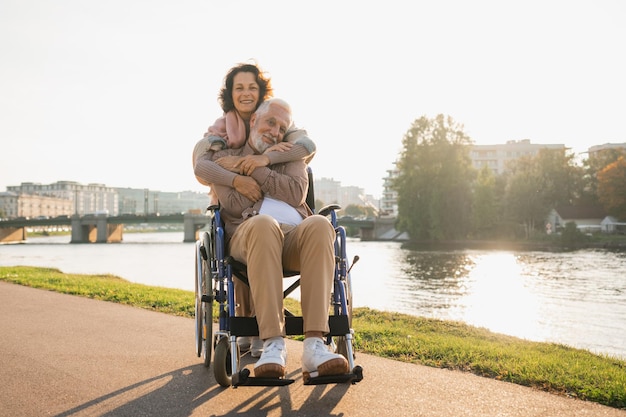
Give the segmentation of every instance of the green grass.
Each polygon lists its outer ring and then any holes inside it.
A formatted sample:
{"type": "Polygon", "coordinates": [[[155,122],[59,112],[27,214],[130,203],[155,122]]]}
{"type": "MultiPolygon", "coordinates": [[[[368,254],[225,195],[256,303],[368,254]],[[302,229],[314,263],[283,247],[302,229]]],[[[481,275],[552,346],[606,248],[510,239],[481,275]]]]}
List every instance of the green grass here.
{"type": "MultiPolygon", "coordinates": [[[[469,372],[483,376],[595,402],[617,408],[626,408],[626,361],[619,359],[557,344],[532,342],[495,333],[461,323],[416,317],[403,314],[376,311],[368,308],[355,308],[354,312],[355,346],[356,351],[401,361],[469,372]]],[[[29,267],[0,267],[0,280],[8,282],[106,301],[110,301],[175,315],[194,318],[194,292],[135,284],[114,276],[65,274],[56,269],[29,267]]],[[[288,298],[285,306],[299,315],[299,302],[288,298]]]]}

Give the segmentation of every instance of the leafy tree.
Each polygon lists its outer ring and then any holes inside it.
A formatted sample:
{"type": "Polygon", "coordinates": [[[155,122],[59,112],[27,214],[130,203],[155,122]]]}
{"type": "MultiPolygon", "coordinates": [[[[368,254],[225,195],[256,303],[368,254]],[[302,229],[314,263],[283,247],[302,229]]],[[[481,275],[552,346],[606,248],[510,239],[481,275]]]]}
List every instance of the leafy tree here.
{"type": "Polygon", "coordinates": [[[536,166],[533,162],[532,158],[527,156],[517,160],[508,178],[505,193],[505,203],[506,215],[514,221],[522,225],[525,237],[529,238],[537,223],[543,221],[549,211],[545,206],[541,200],[539,192],[541,188],[540,183],[540,177],[536,166]]]}
{"type": "Polygon", "coordinates": [[[626,219],[626,159],[623,155],[616,160],[597,173],[599,199],[607,212],[621,220],[626,219]]]}
{"type": "Polygon", "coordinates": [[[343,211],[343,215],[348,215],[354,217],[358,217],[366,215],[367,211],[362,207],[354,204],[349,204],[343,211]]]}
{"type": "Polygon", "coordinates": [[[588,237],[578,229],[575,222],[567,222],[562,233],[561,232],[560,240],[563,245],[569,247],[574,247],[578,244],[582,243],[588,240],[588,237]]]}
{"type": "Polygon", "coordinates": [[[573,154],[560,150],[542,149],[537,155],[521,157],[511,165],[511,171],[507,177],[507,184],[505,194],[505,204],[507,217],[523,226],[525,238],[529,238],[536,229],[542,228],[546,218],[551,209],[560,205],[572,205],[577,199],[581,193],[582,171],[575,163],[573,154]]]}
{"type": "Polygon", "coordinates": [[[466,237],[470,227],[471,190],[470,186],[474,173],[469,156],[470,138],[462,131],[463,127],[454,122],[452,118],[441,114],[430,120],[424,116],[416,120],[403,138],[403,149],[397,164],[399,174],[394,183],[394,187],[398,193],[398,217],[396,226],[399,230],[408,232],[413,239],[441,240],[466,237]]]}
{"type": "Polygon", "coordinates": [[[583,188],[582,180],[583,176],[583,172],[582,168],[576,165],[574,154],[563,149],[542,149],[536,156],[536,161],[541,183],[541,192],[544,202],[549,206],[548,210],[560,205],[574,205],[580,198],[583,188]]]}
{"type": "Polygon", "coordinates": [[[600,203],[598,188],[598,173],[610,164],[616,161],[621,156],[626,156],[626,150],[622,149],[607,149],[594,153],[593,155],[583,161],[583,167],[584,171],[583,180],[583,189],[581,195],[581,204],[586,205],[595,205],[600,203]]]}
{"type": "Polygon", "coordinates": [[[472,224],[474,233],[478,237],[488,237],[493,236],[498,222],[498,204],[496,190],[496,178],[493,172],[488,166],[484,166],[479,172],[474,188],[472,210],[472,224]]]}

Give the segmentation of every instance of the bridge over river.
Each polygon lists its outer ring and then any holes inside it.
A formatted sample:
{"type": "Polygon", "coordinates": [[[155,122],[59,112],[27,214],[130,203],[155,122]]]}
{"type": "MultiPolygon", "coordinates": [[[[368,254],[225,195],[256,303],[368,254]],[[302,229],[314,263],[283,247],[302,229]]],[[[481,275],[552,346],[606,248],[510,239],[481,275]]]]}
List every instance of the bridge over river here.
{"type": "MultiPolygon", "coordinates": [[[[184,242],[193,242],[198,238],[198,231],[208,224],[208,217],[203,214],[189,213],[162,214],[106,216],[108,215],[61,216],[53,218],[19,219],[0,220],[0,243],[25,241],[27,237],[27,230],[38,227],[71,227],[71,243],[120,243],[123,238],[123,224],[184,224],[184,242]]],[[[402,240],[402,235],[393,229],[395,218],[379,218],[362,220],[343,217],[338,220],[340,225],[359,228],[361,240],[402,240]]]]}

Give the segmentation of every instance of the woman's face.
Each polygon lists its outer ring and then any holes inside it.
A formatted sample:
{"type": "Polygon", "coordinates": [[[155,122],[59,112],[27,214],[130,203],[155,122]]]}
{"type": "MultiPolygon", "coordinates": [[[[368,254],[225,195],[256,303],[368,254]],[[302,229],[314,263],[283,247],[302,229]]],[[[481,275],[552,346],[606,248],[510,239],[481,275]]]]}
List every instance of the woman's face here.
{"type": "Polygon", "coordinates": [[[232,97],[235,108],[244,119],[248,121],[252,114],[256,109],[259,102],[259,86],[253,73],[249,72],[238,72],[233,79],[233,86],[232,97]]]}

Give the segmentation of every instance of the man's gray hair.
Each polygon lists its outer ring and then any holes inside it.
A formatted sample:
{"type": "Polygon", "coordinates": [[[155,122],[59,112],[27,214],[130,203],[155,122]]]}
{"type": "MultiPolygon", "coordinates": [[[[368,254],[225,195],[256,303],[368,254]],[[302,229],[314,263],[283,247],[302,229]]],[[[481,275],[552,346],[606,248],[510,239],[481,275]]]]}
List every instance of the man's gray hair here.
{"type": "Polygon", "coordinates": [[[282,107],[288,111],[291,116],[292,112],[289,104],[285,100],[278,98],[270,98],[270,99],[263,101],[255,112],[258,115],[262,115],[268,111],[270,105],[276,105],[282,107]]]}

